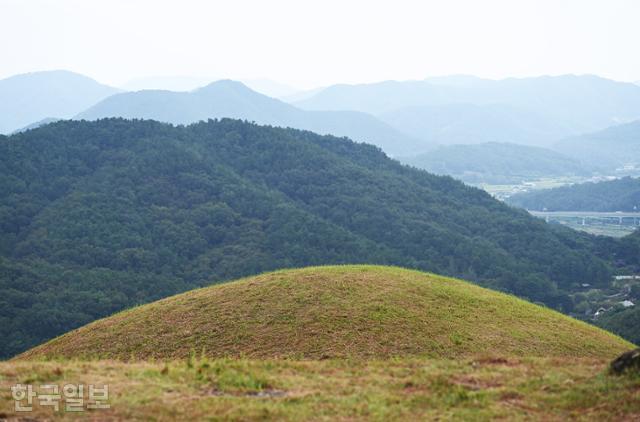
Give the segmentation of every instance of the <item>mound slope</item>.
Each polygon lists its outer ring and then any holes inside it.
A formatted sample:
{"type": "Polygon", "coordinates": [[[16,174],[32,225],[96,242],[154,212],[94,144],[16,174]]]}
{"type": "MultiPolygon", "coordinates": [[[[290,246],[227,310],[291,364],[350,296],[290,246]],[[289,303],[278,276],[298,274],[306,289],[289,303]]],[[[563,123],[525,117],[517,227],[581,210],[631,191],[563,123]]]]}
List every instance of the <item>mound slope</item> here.
{"type": "Polygon", "coordinates": [[[482,355],[613,357],[633,346],[629,343],[604,331],[542,307],[459,280],[393,267],[367,266],[332,266],[279,271],[192,291],[122,312],[75,330],[22,354],[21,358],[50,358],[54,357],[136,359],[154,358],[165,359],[187,357],[191,352],[204,353],[212,357],[241,356],[256,358],[276,358],[280,357],[317,359],[340,357],[379,358],[408,355],[447,358],[482,355]]]}

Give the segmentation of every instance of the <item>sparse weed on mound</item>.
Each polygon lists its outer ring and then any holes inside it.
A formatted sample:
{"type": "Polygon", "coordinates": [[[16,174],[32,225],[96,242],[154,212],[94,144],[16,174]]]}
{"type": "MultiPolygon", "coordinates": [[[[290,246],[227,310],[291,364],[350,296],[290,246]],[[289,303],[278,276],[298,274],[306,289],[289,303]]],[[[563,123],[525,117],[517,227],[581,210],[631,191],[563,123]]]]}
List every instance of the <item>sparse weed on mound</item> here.
{"type": "MultiPolygon", "coordinates": [[[[210,359],[203,355],[197,358],[195,354],[191,354],[185,363],[188,373],[191,374],[194,384],[200,388],[208,390],[210,394],[237,394],[256,393],[266,389],[271,388],[271,383],[265,375],[257,372],[255,368],[252,368],[248,361],[244,359],[210,359]]],[[[167,363],[161,373],[168,374],[170,370],[167,363]]]]}

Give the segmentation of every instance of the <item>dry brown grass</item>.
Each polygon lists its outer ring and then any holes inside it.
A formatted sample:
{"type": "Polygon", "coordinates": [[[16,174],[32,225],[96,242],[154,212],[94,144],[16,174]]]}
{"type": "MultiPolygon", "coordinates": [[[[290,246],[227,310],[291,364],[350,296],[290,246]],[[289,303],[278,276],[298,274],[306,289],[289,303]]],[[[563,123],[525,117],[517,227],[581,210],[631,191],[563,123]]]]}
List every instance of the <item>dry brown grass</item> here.
{"type": "Polygon", "coordinates": [[[606,374],[607,360],[592,359],[492,358],[461,360],[397,359],[380,361],[346,360],[302,361],[280,360],[215,360],[199,359],[164,363],[104,361],[84,362],[80,361],[48,362],[19,361],[0,363],[0,418],[73,419],[75,415],[35,406],[33,413],[19,414],[14,411],[9,387],[17,383],[90,384],[109,384],[111,409],[87,412],[77,415],[85,420],[272,420],[276,421],[301,420],[332,421],[337,420],[461,420],[465,421],[512,420],[560,421],[568,420],[631,421],[640,418],[640,376],[613,377],[606,374]]]}

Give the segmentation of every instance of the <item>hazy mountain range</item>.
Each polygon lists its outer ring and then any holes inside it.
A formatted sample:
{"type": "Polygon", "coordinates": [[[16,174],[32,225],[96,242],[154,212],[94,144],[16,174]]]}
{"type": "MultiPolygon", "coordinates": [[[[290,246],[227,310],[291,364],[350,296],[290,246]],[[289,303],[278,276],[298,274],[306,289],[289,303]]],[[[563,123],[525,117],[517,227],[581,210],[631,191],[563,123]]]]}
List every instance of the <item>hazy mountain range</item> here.
{"type": "Polygon", "coordinates": [[[37,128],[44,125],[51,123],[53,123],[62,119],[50,117],[49,117],[37,121],[30,124],[14,131],[9,134],[13,134],[37,128]]]}
{"type": "Polygon", "coordinates": [[[13,76],[0,81],[0,133],[9,133],[47,118],[70,118],[103,99],[118,92],[118,89],[101,84],[85,76],[75,73],[63,70],[59,71],[38,72],[13,76]]]}
{"type": "Polygon", "coordinates": [[[553,120],[533,112],[514,106],[502,104],[481,105],[461,103],[454,103],[438,106],[407,106],[388,112],[379,115],[380,119],[414,137],[442,145],[483,143],[490,142],[504,142],[534,145],[548,145],[572,133],[571,129],[553,120]]]}
{"type": "Polygon", "coordinates": [[[289,103],[259,93],[239,82],[228,80],[215,82],[193,90],[184,90],[205,84],[205,80],[191,77],[164,77],[135,80],[125,86],[130,89],[153,86],[173,86],[177,91],[155,90],[123,92],[72,72],[54,71],[19,75],[0,81],[0,132],[9,133],[38,126],[60,118],[95,119],[106,117],[144,118],[179,124],[224,117],[243,119],[269,125],[299,128],[321,133],[347,137],[379,146],[388,154],[436,172],[444,172],[465,179],[517,179],[525,175],[561,170],[558,164],[566,163],[566,173],[579,172],[575,160],[584,169],[606,171],[640,161],[640,149],[635,142],[640,132],[640,123],[611,126],[640,117],[640,87],[593,76],[568,76],[494,80],[458,75],[403,82],[392,81],[360,85],[338,85],[290,94],[290,87],[258,80],[251,83],[264,91],[278,91],[289,103]],[[522,145],[541,146],[548,150],[522,148],[522,145]],[[437,145],[457,147],[434,149],[437,145]],[[478,168],[481,158],[487,160],[478,168]]]}
{"type": "Polygon", "coordinates": [[[640,87],[634,84],[614,81],[590,75],[578,76],[566,75],[553,77],[549,76],[516,79],[490,80],[467,76],[457,76],[405,82],[391,81],[359,85],[334,85],[308,99],[295,103],[302,108],[313,110],[355,110],[379,115],[410,106],[438,106],[463,103],[481,105],[502,104],[516,107],[536,113],[575,133],[589,132],[640,118],[640,87]]]}
{"type": "MultiPolygon", "coordinates": [[[[198,89],[211,83],[212,79],[203,77],[179,76],[155,76],[151,77],[135,78],[122,85],[121,88],[126,91],[154,90],[185,91],[190,91],[198,89]]],[[[299,90],[290,86],[267,79],[247,79],[241,81],[253,90],[268,96],[276,98],[285,98],[292,95],[296,99],[302,99],[306,96],[297,97],[299,90]]]]}
{"type": "Polygon", "coordinates": [[[208,78],[188,76],[181,76],[176,75],[172,76],[155,76],[136,78],[132,79],[120,86],[125,91],[154,90],[189,91],[190,91],[206,85],[212,81],[208,78]]]}
{"type": "Polygon", "coordinates": [[[554,149],[578,159],[591,166],[603,168],[616,168],[627,166],[640,167],[640,120],[629,123],[615,126],[599,131],[565,139],[554,145],[554,149]]]}
{"type": "Polygon", "coordinates": [[[430,148],[430,146],[406,135],[369,114],[355,111],[304,111],[282,101],[257,93],[238,81],[225,80],[212,83],[202,88],[189,92],[178,92],[151,90],[117,94],[105,99],[87,110],[77,115],[76,119],[94,120],[107,117],[116,117],[149,119],[176,124],[187,124],[209,119],[228,117],[276,126],[298,128],[312,131],[322,134],[332,134],[338,136],[346,136],[357,141],[375,144],[391,154],[405,154],[430,148]]]}

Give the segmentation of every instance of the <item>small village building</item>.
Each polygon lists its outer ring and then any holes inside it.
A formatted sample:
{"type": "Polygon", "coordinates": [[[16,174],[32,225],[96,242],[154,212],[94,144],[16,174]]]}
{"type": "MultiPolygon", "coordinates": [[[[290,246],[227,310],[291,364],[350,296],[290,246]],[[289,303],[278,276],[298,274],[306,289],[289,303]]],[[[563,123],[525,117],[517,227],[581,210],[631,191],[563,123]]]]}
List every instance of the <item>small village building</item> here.
{"type": "Polygon", "coordinates": [[[631,301],[629,300],[624,300],[626,301],[621,302],[622,306],[624,306],[626,308],[632,307],[636,305],[631,301]]]}
{"type": "Polygon", "coordinates": [[[607,309],[601,307],[601,308],[598,309],[594,315],[594,318],[597,318],[607,311],[607,309]]]}

